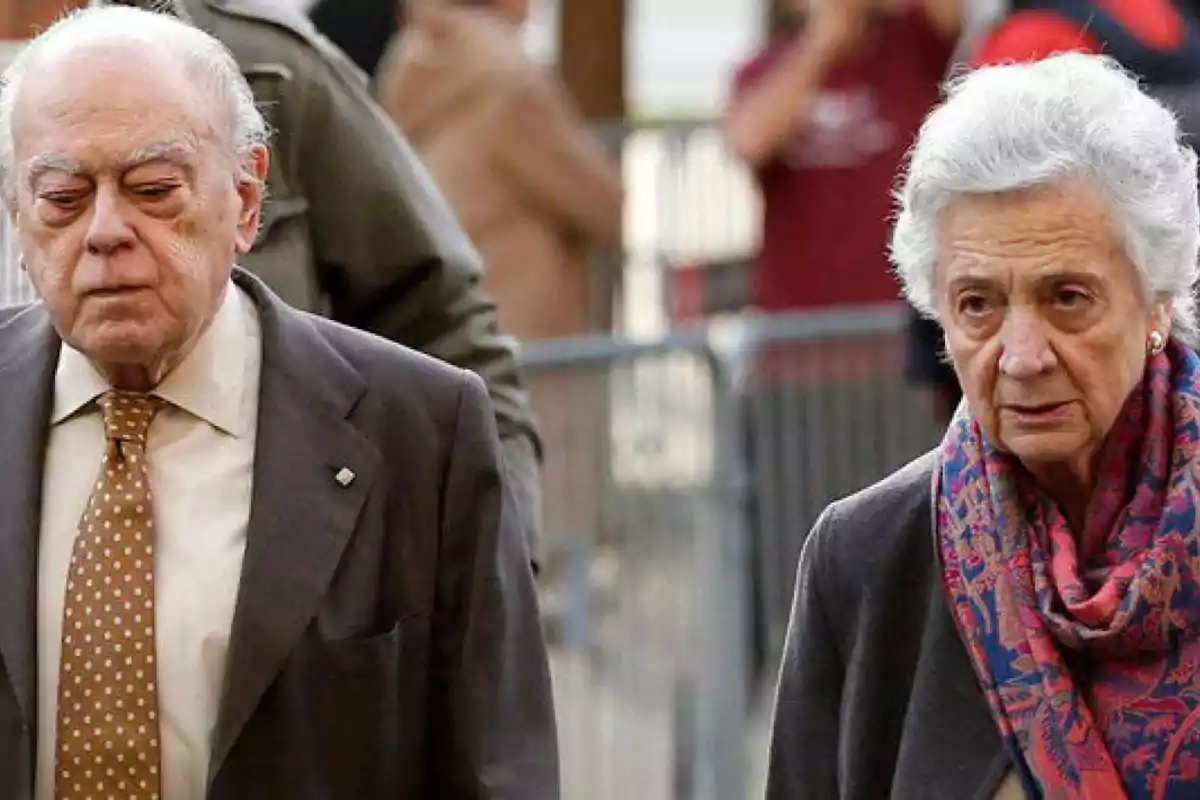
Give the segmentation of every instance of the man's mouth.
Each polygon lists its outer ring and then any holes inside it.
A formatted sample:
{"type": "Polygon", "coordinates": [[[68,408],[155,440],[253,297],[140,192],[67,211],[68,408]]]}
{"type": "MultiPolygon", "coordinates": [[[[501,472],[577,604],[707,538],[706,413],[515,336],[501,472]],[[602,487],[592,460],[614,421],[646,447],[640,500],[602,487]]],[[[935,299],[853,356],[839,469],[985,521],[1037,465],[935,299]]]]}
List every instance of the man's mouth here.
{"type": "Polygon", "coordinates": [[[144,290],[148,287],[140,286],[119,286],[115,287],[107,287],[88,291],[85,296],[99,299],[112,298],[127,296],[144,290]]]}

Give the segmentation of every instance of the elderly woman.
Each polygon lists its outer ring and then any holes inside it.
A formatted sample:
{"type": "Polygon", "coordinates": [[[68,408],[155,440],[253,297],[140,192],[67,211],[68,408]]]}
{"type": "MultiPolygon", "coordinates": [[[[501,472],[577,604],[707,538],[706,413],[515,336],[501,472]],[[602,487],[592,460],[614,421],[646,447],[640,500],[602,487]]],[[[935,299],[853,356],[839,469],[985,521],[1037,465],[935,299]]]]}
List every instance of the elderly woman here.
{"type": "Polygon", "coordinates": [[[965,397],[939,448],[879,484],[827,508],[803,549],[775,716],[768,796],[774,800],[1034,798],[1197,798],[1200,791],[1200,361],[1187,343],[1194,329],[1193,285],[1200,242],[1195,153],[1181,144],[1174,118],[1109,60],[1071,53],[1038,63],[983,69],[961,80],[923,125],[913,152],[893,242],[894,260],[912,302],[939,320],[965,397]]]}

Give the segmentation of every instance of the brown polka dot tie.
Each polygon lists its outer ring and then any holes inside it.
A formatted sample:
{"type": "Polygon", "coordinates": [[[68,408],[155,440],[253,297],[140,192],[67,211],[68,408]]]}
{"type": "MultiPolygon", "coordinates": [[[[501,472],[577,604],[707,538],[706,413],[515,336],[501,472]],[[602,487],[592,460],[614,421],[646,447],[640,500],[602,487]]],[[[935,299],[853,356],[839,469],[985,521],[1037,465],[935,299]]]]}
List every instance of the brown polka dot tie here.
{"type": "Polygon", "coordinates": [[[145,455],[147,432],[163,401],[144,394],[109,392],[98,400],[104,417],[107,448],[101,471],[75,539],[66,586],[57,710],[55,798],[59,800],[158,800],[162,794],[155,651],[152,501],[145,455]]]}

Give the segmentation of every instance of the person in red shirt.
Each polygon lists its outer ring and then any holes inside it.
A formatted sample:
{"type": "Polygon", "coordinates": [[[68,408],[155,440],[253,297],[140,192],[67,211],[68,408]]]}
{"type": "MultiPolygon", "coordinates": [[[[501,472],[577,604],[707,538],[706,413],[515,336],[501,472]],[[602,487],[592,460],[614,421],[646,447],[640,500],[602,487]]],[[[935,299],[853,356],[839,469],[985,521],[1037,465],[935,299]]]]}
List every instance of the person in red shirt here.
{"type": "Polygon", "coordinates": [[[890,270],[886,253],[892,208],[891,191],[900,163],[926,112],[934,104],[962,24],[962,0],[919,0],[881,3],[870,0],[788,0],[798,24],[780,34],[739,70],[723,129],[729,146],[754,172],[763,196],[762,249],[754,281],[754,304],[769,311],[898,300],[900,289],[890,270]]]}

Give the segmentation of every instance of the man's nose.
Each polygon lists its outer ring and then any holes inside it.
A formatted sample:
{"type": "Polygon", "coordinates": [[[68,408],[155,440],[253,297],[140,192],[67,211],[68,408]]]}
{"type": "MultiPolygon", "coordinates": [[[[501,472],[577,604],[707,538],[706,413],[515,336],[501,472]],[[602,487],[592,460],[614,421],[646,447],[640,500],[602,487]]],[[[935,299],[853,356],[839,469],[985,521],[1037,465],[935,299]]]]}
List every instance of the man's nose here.
{"type": "Polygon", "coordinates": [[[1057,365],[1057,357],[1043,329],[1043,321],[1029,310],[1014,308],[1010,312],[1001,331],[1002,347],[999,364],[1000,373],[1017,380],[1030,379],[1048,371],[1057,365]]]}
{"type": "Polygon", "coordinates": [[[127,218],[128,210],[118,190],[112,187],[103,186],[98,188],[94,200],[91,219],[87,230],[85,243],[89,253],[96,255],[106,255],[129,245],[134,239],[134,234],[127,218]]]}

